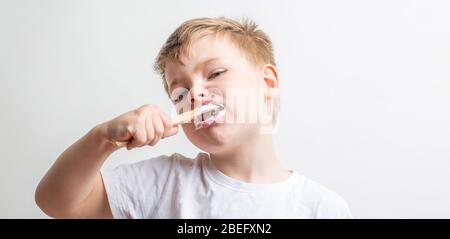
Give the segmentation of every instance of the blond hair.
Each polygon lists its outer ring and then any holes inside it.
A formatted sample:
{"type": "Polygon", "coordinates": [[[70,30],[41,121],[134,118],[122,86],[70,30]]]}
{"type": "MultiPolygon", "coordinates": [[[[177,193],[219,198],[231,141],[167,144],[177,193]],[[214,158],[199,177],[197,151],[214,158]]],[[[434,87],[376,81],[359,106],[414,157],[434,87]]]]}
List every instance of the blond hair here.
{"type": "MultiPolygon", "coordinates": [[[[244,54],[250,62],[256,65],[262,64],[269,64],[276,66],[273,50],[273,46],[271,41],[267,34],[260,29],[256,23],[248,19],[238,21],[224,17],[218,17],[214,18],[196,18],[183,22],[169,37],[159,52],[154,64],[154,70],[161,75],[166,93],[170,96],[165,73],[165,68],[167,60],[180,60],[180,56],[184,54],[188,54],[192,42],[204,36],[223,34],[227,36],[244,54]]],[[[277,96],[274,103],[274,121],[276,117],[279,107],[279,99],[277,96]]]]}

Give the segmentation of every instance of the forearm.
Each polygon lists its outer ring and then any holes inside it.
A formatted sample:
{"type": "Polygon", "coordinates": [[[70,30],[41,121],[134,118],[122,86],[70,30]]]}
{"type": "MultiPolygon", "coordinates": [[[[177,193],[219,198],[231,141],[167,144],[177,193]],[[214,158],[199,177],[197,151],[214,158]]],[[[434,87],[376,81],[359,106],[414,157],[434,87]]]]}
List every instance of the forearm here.
{"type": "Polygon", "coordinates": [[[38,185],[35,196],[38,206],[48,215],[52,217],[112,217],[105,188],[100,173],[100,168],[109,155],[119,148],[126,145],[119,146],[111,142],[126,142],[127,150],[148,145],[154,146],[161,138],[175,135],[178,131],[178,125],[173,123],[157,106],[148,104],[128,112],[95,127],[91,130],[62,153],[38,185]]]}
{"type": "Polygon", "coordinates": [[[57,212],[69,211],[77,209],[89,195],[93,189],[102,165],[109,155],[117,149],[117,146],[109,142],[102,137],[102,124],[95,127],[63,152],[56,161],[41,181],[36,192],[36,200],[39,206],[48,214],[53,214],[57,212]]]}

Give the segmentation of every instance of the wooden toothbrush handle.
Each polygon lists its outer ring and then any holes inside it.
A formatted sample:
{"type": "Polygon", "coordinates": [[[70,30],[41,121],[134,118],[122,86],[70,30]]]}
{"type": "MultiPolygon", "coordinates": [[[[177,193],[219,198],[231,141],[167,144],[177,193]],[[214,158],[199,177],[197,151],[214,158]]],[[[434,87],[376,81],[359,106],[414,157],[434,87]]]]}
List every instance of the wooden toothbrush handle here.
{"type": "MultiPolygon", "coordinates": [[[[197,109],[193,109],[193,110],[177,115],[172,119],[173,125],[177,125],[185,123],[190,121],[197,115],[199,111],[197,109]]],[[[119,147],[125,146],[128,142],[129,141],[114,141],[110,143],[112,143],[119,147]]]]}

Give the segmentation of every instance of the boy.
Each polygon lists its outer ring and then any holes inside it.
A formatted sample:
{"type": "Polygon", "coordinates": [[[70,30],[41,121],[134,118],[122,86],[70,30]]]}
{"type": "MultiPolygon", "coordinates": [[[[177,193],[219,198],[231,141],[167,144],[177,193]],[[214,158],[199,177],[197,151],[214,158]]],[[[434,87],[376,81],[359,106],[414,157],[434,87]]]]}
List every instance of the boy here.
{"type": "Polygon", "coordinates": [[[266,111],[276,120],[279,80],[270,39],[251,21],[239,22],[222,17],[192,19],[182,24],[168,39],[156,59],[155,68],[162,76],[165,89],[174,103],[179,114],[213,103],[225,106],[220,116],[207,116],[202,114],[181,126],[190,141],[206,153],[200,153],[193,159],[177,154],[162,156],[132,164],[120,166],[113,170],[100,170],[103,163],[111,153],[125,146],[128,150],[139,147],[154,146],[162,139],[178,134],[178,125],[156,106],[146,105],[96,126],[63,153],[44,177],[36,190],[36,202],[48,216],[62,218],[261,218],[352,218],[346,203],[341,197],[297,172],[285,169],[277,158],[272,141],[272,135],[266,131],[273,125],[272,120],[262,120],[266,111]],[[238,88],[259,93],[259,101],[251,97],[236,97],[238,88]],[[242,120],[242,107],[245,113],[254,112],[242,120]]]}

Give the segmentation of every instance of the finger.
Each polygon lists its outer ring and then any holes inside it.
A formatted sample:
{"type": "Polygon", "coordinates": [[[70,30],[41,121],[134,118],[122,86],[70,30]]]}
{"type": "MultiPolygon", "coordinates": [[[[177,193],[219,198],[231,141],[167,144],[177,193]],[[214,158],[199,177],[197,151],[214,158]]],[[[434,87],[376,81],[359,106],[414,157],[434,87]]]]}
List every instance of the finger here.
{"type": "Polygon", "coordinates": [[[133,139],[131,141],[127,146],[127,148],[128,150],[145,145],[146,140],[146,131],[144,127],[144,123],[139,123],[133,127],[136,129],[133,135],[133,139]]]}
{"type": "Polygon", "coordinates": [[[152,120],[153,118],[153,123],[155,134],[154,138],[150,143],[149,145],[154,146],[159,141],[162,136],[164,132],[164,125],[161,118],[159,114],[154,114],[152,120]]]}
{"type": "Polygon", "coordinates": [[[162,136],[162,138],[171,137],[169,136],[175,135],[178,131],[178,125],[173,123],[173,122],[164,112],[160,112],[161,118],[164,125],[164,132],[162,136]]]}
{"type": "Polygon", "coordinates": [[[159,113],[163,123],[165,127],[170,127],[176,125],[164,112],[160,111],[159,113]]]}
{"type": "Polygon", "coordinates": [[[164,138],[172,136],[178,133],[179,128],[178,126],[174,126],[166,130],[165,131],[162,138],[164,138]]]}
{"type": "Polygon", "coordinates": [[[149,145],[152,140],[154,139],[155,135],[152,117],[147,117],[145,121],[145,125],[146,129],[147,139],[145,143],[145,145],[149,145]]]}

